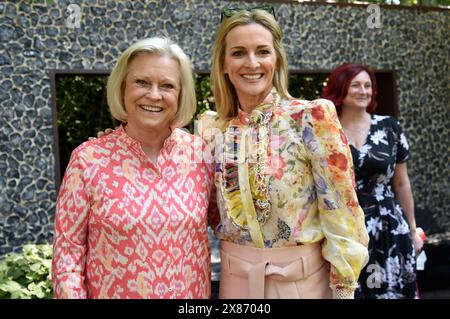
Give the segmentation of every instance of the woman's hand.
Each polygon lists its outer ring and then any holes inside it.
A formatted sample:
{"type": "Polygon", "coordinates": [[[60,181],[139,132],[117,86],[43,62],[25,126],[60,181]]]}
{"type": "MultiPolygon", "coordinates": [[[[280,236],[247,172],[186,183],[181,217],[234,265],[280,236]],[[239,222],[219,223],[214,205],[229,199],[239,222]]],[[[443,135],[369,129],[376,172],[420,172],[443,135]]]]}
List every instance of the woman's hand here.
{"type": "Polygon", "coordinates": [[[417,232],[413,232],[415,233],[412,233],[412,240],[413,244],[416,254],[417,257],[421,251],[423,247],[424,242],[420,236],[417,232]]]}
{"type": "MultiPolygon", "coordinates": [[[[100,138],[102,136],[110,133],[113,132],[113,129],[108,128],[103,131],[101,131],[97,132],[97,138],[100,138]]],[[[93,140],[96,138],[94,137],[89,137],[88,140],[93,140]]]]}

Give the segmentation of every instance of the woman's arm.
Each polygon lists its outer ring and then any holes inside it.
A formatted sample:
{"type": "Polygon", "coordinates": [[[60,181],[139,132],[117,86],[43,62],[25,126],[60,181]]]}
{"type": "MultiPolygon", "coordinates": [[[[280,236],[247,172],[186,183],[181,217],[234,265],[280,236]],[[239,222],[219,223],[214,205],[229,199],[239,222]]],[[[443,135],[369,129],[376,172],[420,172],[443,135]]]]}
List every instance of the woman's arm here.
{"type": "Polygon", "coordinates": [[[405,214],[408,221],[412,237],[413,243],[416,253],[420,252],[424,243],[416,231],[416,225],[414,209],[414,202],[409,178],[407,172],[407,163],[397,163],[392,181],[393,190],[397,199],[405,214]]]}
{"type": "Polygon", "coordinates": [[[220,216],[217,204],[217,190],[214,182],[215,176],[215,142],[217,137],[221,137],[222,133],[216,126],[216,112],[208,111],[200,115],[199,117],[195,122],[195,134],[202,138],[204,143],[203,152],[203,159],[205,160],[209,167],[211,181],[210,182],[211,187],[208,211],[208,224],[214,231],[220,220],[220,216]]]}
{"type": "Polygon", "coordinates": [[[85,282],[85,267],[87,248],[87,233],[89,202],[86,190],[87,186],[82,175],[86,168],[82,164],[82,159],[77,155],[80,153],[75,150],[72,155],[71,159],[66,171],[59,193],[57,201],[55,219],[55,227],[53,249],[52,272],[52,278],[54,289],[55,298],[83,299],[88,297],[85,282]]]}
{"type": "Polygon", "coordinates": [[[303,140],[309,152],[317,197],[321,228],[325,238],[322,244],[322,252],[325,259],[330,262],[330,284],[335,298],[345,299],[352,298],[357,285],[359,275],[368,260],[368,236],[364,221],[364,213],[359,205],[354,186],[354,180],[352,159],[349,147],[341,127],[333,103],[326,100],[311,101],[311,107],[305,110],[303,120],[303,140]]]}

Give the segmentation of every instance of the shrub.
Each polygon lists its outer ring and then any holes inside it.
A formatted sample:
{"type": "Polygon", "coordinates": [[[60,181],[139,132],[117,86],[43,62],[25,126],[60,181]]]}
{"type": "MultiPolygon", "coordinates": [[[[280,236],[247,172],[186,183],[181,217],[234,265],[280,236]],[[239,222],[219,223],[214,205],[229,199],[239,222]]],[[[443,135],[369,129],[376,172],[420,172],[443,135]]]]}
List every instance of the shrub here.
{"type": "Polygon", "coordinates": [[[23,253],[11,253],[4,256],[0,262],[0,299],[45,299],[54,298],[51,275],[52,246],[49,244],[34,245],[34,244],[23,245],[23,253]]]}

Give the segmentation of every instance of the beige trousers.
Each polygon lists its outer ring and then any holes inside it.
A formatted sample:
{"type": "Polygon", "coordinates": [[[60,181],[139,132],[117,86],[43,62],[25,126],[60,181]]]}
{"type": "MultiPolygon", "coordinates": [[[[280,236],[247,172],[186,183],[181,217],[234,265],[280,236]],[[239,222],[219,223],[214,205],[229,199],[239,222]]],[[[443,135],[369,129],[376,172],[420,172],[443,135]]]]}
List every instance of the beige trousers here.
{"type": "Polygon", "coordinates": [[[226,241],[221,241],[221,274],[219,298],[224,299],[321,299],[332,298],[332,292],[329,286],[329,270],[321,253],[321,247],[319,243],[279,248],[257,248],[234,244],[226,241]]]}

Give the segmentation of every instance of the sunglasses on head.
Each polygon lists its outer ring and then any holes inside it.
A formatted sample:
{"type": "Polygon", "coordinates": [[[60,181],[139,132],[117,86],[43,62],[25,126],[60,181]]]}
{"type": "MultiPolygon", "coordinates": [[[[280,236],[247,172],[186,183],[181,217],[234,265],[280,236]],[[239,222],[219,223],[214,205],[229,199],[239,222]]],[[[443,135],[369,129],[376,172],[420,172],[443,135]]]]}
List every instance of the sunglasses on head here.
{"type": "Polygon", "coordinates": [[[242,11],[249,11],[251,12],[257,10],[262,10],[272,14],[273,17],[276,18],[274,9],[272,5],[262,5],[264,6],[259,6],[247,8],[225,8],[221,10],[221,22],[222,22],[224,18],[228,18],[242,11]]]}

